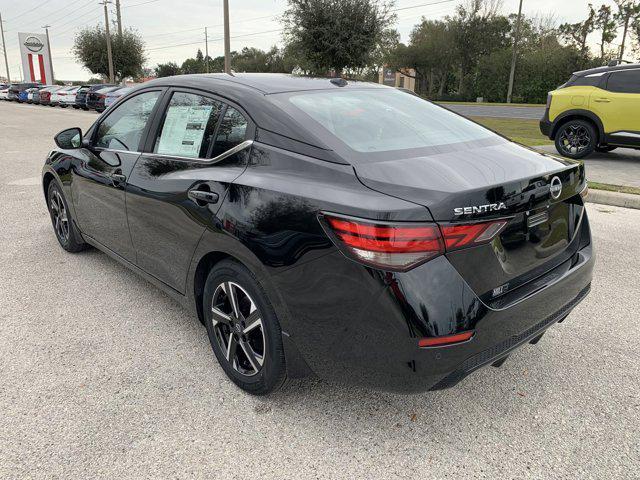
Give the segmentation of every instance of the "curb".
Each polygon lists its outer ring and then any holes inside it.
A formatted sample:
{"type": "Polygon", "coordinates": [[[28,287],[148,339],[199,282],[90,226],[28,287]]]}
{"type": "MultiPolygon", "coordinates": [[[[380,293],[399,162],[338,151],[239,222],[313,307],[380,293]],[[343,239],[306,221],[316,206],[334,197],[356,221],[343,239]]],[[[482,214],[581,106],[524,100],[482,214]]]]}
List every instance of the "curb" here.
{"type": "Polygon", "coordinates": [[[637,209],[640,209],[640,195],[630,194],[603,190],[589,189],[586,201],[591,203],[614,206],[637,209]]]}

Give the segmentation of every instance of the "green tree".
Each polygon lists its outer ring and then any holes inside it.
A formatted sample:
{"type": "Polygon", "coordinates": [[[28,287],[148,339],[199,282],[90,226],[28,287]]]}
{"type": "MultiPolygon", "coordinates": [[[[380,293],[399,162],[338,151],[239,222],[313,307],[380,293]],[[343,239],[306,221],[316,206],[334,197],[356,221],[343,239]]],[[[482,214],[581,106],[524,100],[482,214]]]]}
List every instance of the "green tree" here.
{"type": "Polygon", "coordinates": [[[640,15],[640,2],[632,0],[614,0],[618,9],[614,16],[615,19],[619,27],[623,28],[621,43],[619,53],[619,58],[623,60],[627,37],[630,29],[639,21],[640,15]]]}
{"type": "Polygon", "coordinates": [[[154,70],[157,77],[165,77],[169,76],[180,75],[182,72],[181,68],[174,62],[169,62],[157,65],[154,70]]]}
{"type": "Polygon", "coordinates": [[[379,45],[384,39],[385,32],[396,18],[391,11],[394,4],[393,0],[289,0],[289,5],[283,16],[285,31],[285,40],[288,47],[306,60],[305,64],[315,73],[325,73],[329,70],[334,70],[336,75],[341,75],[344,69],[356,70],[362,69],[373,63],[375,54],[379,45]]]}
{"type": "Polygon", "coordinates": [[[587,19],[585,21],[572,24],[568,23],[561,24],[558,29],[561,37],[569,43],[575,46],[585,56],[588,52],[587,37],[596,29],[596,12],[590,3],[588,6],[589,11],[587,19]]]}
{"type": "MultiPolygon", "coordinates": [[[[109,73],[106,32],[103,26],[98,26],[91,28],[85,28],[75,35],[72,53],[81,64],[92,73],[108,77],[109,73]]],[[[114,68],[115,75],[118,80],[139,75],[146,59],[144,52],[144,43],[141,37],[132,29],[124,29],[122,36],[116,34],[111,36],[114,68]]]]}
{"type": "Polygon", "coordinates": [[[606,55],[606,47],[617,37],[617,26],[611,7],[606,5],[602,5],[597,12],[595,23],[596,27],[600,33],[600,58],[604,59],[606,55]]]}

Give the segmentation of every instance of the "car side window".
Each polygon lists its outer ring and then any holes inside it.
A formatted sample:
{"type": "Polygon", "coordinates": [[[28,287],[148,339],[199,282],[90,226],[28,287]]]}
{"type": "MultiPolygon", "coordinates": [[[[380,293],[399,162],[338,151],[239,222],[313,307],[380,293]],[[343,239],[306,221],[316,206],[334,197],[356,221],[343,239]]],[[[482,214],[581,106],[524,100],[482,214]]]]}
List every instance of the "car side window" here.
{"type": "Polygon", "coordinates": [[[214,99],[195,94],[180,92],[175,92],[172,96],[164,116],[162,127],[155,143],[154,153],[166,155],[193,158],[205,158],[210,147],[224,104],[214,99]]]}
{"type": "Polygon", "coordinates": [[[154,107],[160,95],[161,91],[152,91],[143,93],[135,96],[122,103],[107,116],[100,124],[96,134],[94,146],[102,148],[136,151],[142,138],[143,133],[154,107]]]}
{"type": "Polygon", "coordinates": [[[245,140],[248,123],[244,117],[239,111],[232,107],[228,107],[216,134],[216,137],[211,156],[215,157],[236,146],[245,140]]]}
{"type": "Polygon", "coordinates": [[[607,84],[607,90],[612,92],[627,93],[640,93],[640,70],[624,70],[622,71],[617,71],[610,74],[607,84]]]}

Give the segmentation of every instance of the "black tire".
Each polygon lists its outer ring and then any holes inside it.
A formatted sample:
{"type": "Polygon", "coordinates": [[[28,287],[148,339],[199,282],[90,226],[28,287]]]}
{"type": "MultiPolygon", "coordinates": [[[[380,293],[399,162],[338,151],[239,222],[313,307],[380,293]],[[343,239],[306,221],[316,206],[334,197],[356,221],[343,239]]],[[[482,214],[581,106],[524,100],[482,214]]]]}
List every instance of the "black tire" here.
{"type": "Polygon", "coordinates": [[[601,153],[605,153],[610,152],[616,149],[618,147],[616,146],[596,146],[594,150],[601,153]]]}
{"type": "Polygon", "coordinates": [[[596,130],[590,122],[584,120],[577,119],[570,120],[560,126],[555,135],[555,145],[558,152],[563,156],[574,159],[580,159],[592,153],[597,145],[598,140],[596,130]]]}
{"type": "Polygon", "coordinates": [[[74,253],[79,252],[88,248],[88,244],[84,242],[74,223],[62,190],[56,181],[51,181],[48,188],[47,201],[49,211],[55,235],[63,249],[69,252],[74,253]]]}
{"type": "Polygon", "coordinates": [[[286,366],[280,325],[274,309],[265,291],[253,274],[240,263],[229,259],[220,262],[210,271],[204,288],[203,305],[205,324],[213,351],[226,374],[235,384],[248,393],[256,395],[265,395],[281,389],[286,377],[286,366]],[[237,315],[230,300],[229,290],[236,299],[237,315]]]}

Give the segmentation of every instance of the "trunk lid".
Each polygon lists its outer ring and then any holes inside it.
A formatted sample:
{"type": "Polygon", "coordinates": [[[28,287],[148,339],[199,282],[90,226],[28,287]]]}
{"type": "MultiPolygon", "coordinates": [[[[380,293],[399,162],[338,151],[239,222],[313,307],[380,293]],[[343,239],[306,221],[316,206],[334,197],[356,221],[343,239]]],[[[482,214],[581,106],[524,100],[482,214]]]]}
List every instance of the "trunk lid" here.
{"type": "Polygon", "coordinates": [[[490,244],[449,252],[445,255],[466,281],[483,300],[490,301],[542,275],[570,258],[577,250],[577,242],[573,241],[584,209],[579,193],[585,185],[584,167],[581,163],[564,161],[509,142],[494,142],[453,145],[428,155],[380,161],[359,162],[353,166],[361,182],[374,190],[428,207],[434,220],[440,224],[471,223],[497,218],[508,218],[508,224],[490,244]]]}

